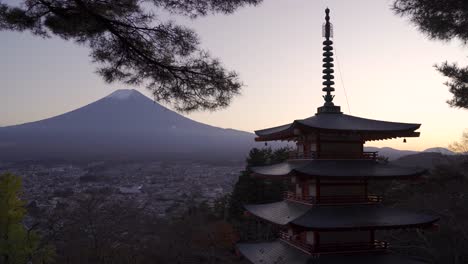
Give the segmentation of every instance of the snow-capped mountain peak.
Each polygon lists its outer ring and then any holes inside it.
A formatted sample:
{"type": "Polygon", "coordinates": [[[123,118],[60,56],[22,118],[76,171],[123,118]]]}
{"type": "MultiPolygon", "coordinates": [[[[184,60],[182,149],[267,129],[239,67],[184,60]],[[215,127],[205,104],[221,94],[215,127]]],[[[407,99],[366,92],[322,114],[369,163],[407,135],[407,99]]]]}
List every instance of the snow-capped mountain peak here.
{"type": "Polygon", "coordinates": [[[120,100],[124,100],[129,98],[133,95],[137,94],[138,93],[136,90],[132,89],[120,89],[115,91],[106,97],[107,98],[115,99],[120,100]]]}
{"type": "Polygon", "coordinates": [[[72,159],[76,158],[97,159],[119,158],[126,157],[131,158],[166,157],[187,157],[199,159],[203,157],[210,160],[217,159],[244,159],[245,153],[256,144],[254,140],[254,135],[250,133],[236,130],[229,130],[204,124],[190,119],[162,106],[137,90],[128,89],[117,90],[103,98],[75,110],[54,117],[24,124],[0,128],[0,160],[51,159],[72,159]]]}

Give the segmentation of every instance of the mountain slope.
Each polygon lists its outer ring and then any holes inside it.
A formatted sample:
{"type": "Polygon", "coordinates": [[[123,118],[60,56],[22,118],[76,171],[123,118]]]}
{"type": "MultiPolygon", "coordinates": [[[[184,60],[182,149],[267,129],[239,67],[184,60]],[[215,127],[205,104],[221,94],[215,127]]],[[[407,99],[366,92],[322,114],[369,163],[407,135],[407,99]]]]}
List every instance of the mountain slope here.
{"type": "Polygon", "coordinates": [[[418,151],[405,150],[401,150],[395,149],[388,147],[379,148],[377,147],[373,147],[369,146],[368,148],[366,145],[365,150],[366,151],[376,151],[381,156],[390,158],[388,159],[391,160],[395,160],[401,157],[418,153],[418,151]]]}
{"type": "Polygon", "coordinates": [[[428,169],[432,169],[438,165],[448,164],[451,158],[440,153],[432,152],[420,152],[420,153],[403,156],[392,162],[394,164],[402,166],[414,167],[418,167],[428,169]]]}
{"type": "Polygon", "coordinates": [[[402,150],[394,149],[389,147],[385,147],[381,148],[369,146],[369,147],[365,146],[365,151],[377,151],[380,156],[387,157],[391,160],[395,160],[408,156],[419,154],[428,153],[428,155],[420,155],[430,157],[431,152],[432,153],[439,154],[441,155],[434,155],[432,156],[449,155],[453,155],[457,154],[445,148],[439,147],[429,148],[421,152],[419,151],[406,150],[402,150]]]}
{"type": "Polygon", "coordinates": [[[439,153],[443,155],[456,155],[456,153],[446,148],[438,147],[432,147],[434,148],[429,148],[423,151],[423,152],[432,153],[439,153]]]}
{"type": "Polygon", "coordinates": [[[32,159],[105,158],[122,158],[193,157],[204,159],[214,158],[221,159],[243,159],[249,149],[255,145],[254,134],[236,130],[215,127],[191,120],[156,103],[135,90],[118,90],[110,95],[90,104],[70,112],[44,120],[18,125],[0,128],[0,158],[5,160],[32,159]]]}

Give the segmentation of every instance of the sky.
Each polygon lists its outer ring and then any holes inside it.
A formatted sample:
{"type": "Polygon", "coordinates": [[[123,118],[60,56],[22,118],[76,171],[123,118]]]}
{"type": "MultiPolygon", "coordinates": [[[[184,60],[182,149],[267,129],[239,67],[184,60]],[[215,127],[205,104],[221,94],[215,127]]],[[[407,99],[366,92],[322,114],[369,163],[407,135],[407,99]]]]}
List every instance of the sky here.
{"type": "MultiPolygon", "coordinates": [[[[420,138],[408,138],[405,144],[402,139],[372,142],[366,145],[381,147],[385,146],[401,149],[422,150],[432,147],[445,147],[460,138],[462,131],[468,127],[468,110],[451,108],[445,102],[452,97],[443,83],[447,80],[434,69],[434,64],[446,61],[467,65],[468,48],[457,41],[447,42],[429,40],[406,19],[393,14],[390,8],[391,0],[266,0],[257,7],[245,7],[230,15],[213,15],[193,20],[177,17],[171,18],[177,22],[193,28],[199,35],[202,47],[221,60],[226,69],[237,71],[244,85],[241,95],[235,98],[228,108],[212,112],[197,112],[184,115],[197,121],[216,126],[251,131],[284,124],[314,115],[317,107],[323,105],[322,93],[322,25],[324,21],[324,8],[329,7],[334,30],[335,66],[335,104],[340,105],[344,113],[367,118],[399,122],[422,123],[420,138]],[[345,90],[347,95],[349,106],[346,101],[345,90]]],[[[95,72],[96,66],[91,61],[87,47],[56,38],[46,39],[35,37],[28,33],[7,32],[3,31],[0,36],[0,127],[39,120],[61,114],[93,102],[119,89],[136,89],[150,97],[150,92],[141,87],[129,87],[120,83],[106,84],[95,72]]]]}

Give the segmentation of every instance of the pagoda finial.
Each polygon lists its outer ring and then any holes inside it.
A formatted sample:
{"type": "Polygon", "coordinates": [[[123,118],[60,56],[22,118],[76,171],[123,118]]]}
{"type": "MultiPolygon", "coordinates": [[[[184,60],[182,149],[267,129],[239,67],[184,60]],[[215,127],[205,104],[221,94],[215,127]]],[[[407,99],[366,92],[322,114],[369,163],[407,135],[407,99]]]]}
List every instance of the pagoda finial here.
{"type": "Polygon", "coordinates": [[[323,60],[324,64],[323,65],[323,84],[325,87],[321,90],[327,93],[323,97],[325,101],[324,105],[318,109],[318,113],[327,112],[336,113],[340,113],[340,107],[333,104],[334,95],[330,93],[336,90],[333,88],[334,82],[334,74],[333,53],[333,46],[332,48],[333,41],[329,39],[333,38],[333,26],[330,22],[330,15],[329,17],[330,9],[326,7],[325,11],[326,15],[325,18],[325,22],[322,29],[322,34],[325,39],[323,43],[324,47],[323,60]]]}
{"type": "Polygon", "coordinates": [[[327,41],[328,40],[333,37],[333,31],[332,24],[329,22],[330,18],[329,14],[331,9],[327,8],[325,10],[326,15],[325,18],[326,21],[324,25],[323,26],[323,37],[325,37],[327,41]]]}

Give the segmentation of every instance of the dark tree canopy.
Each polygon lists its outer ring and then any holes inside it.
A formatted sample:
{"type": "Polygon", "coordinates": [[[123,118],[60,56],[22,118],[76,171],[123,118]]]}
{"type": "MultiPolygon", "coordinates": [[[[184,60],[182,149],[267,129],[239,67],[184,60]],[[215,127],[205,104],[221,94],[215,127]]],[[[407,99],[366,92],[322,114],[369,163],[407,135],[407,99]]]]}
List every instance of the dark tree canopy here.
{"type": "MultiPolygon", "coordinates": [[[[395,0],[393,6],[393,10],[400,15],[409,17],[412,22],[418,26],[419,30],[428,35],[431,39],[446,40],[459,39],[466,45],[468,41],[468,1],[464,0],[395,0]]],[[[446,84],[453,95],[452,99],[447,102],[452,106],[468,109],[468,67],[461,67],[454,63],[452,64],[446,62],[440,65],[436,65],[436,69],[450,80],[446,84]]]]}
{"type": "Polygon", "coordinates": [[[157,14],[163,11],[194,18],[212,13],[223,13],[228,14],[245,5],[256,5],[263,0],[21,0],[19,5],[5,4],[0,0],[0,30],[28,31],[35,35],[46,38],[54,36],[88,46],[91,50],[90,56],[98,66],[97,72],[108,82],[120,81],[130,85],[144,85],[151,90],[156,100],[172,104],[179,111],[212,110],[227,106],[235,95],[239,93],[242,85],[236,73],[225,69],[219,61],[200,48],[198,37],[192,29],[169,22],[161,21],[157,14]]]}
{"type": "Polygon", "coordinates": [[[250,150],[249,155],[246,160],[247,165],[245,171],[242,171],[232,193],[229,207],[231,220],[235,219],[237,220],[241,218],[245,210],[243,206],[250,203],[263,203],[277,201],[281,200],[283,193],[285,190],[285,185],[283,181],[271,181],[253,177],[249,171],[249,167],[267,165],[280,163],[286,160],[289,156],[288,154],[290,150],[289,148],[281,148],[274,150],[268,147],[260,149],[254,148],[250,150]]]}

